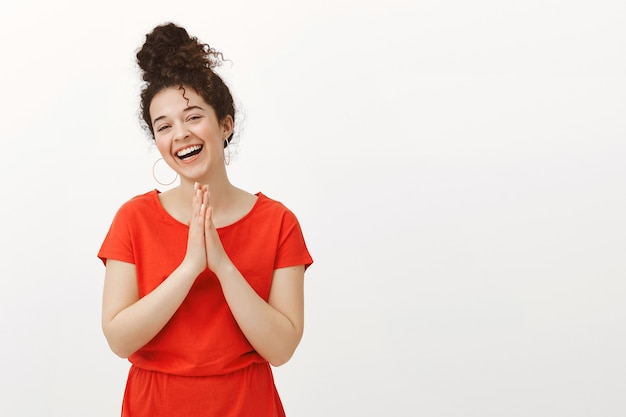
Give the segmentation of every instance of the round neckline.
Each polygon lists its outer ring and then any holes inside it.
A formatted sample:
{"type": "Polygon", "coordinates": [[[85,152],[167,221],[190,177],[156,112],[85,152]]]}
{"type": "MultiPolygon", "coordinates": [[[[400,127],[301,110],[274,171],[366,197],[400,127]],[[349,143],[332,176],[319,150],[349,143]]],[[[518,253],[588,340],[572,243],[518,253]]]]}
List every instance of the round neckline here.
{"type": "MultiPolygon", "coordinates": [[[[170,223],[174,223],[183,227],[189,228],[189,225],[181,222],[172,216],[163,206],[159,198],[160,190],[154,189],[152,193],[153,200],[156,205],[161,213],[170,223]]],[[[247,213],[237,220],[227,225],[215,228],[219,231],[227,229],[231,227],[235,226],[244,221],[249,217],[255,212],[260,203],[262,199],[266,198],[261,192],[253,193],[257,198],[250,210],[247,213]]]]}

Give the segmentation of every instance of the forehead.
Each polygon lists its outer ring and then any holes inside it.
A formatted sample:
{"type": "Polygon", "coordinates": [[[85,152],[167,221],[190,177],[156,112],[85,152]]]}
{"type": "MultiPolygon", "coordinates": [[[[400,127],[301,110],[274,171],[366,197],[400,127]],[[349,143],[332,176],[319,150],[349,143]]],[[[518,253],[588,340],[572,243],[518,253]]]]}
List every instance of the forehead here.
{"type": "Polygon", "coordinates": [[[210,108],[203,98],[192,89],[188,88],[169,87],[158,92],[151,101],[149,111],[152,119],[163,116],[171,115],[183,111],[187,108],[193,106],[198,106],[204,109],[210,108]]]}

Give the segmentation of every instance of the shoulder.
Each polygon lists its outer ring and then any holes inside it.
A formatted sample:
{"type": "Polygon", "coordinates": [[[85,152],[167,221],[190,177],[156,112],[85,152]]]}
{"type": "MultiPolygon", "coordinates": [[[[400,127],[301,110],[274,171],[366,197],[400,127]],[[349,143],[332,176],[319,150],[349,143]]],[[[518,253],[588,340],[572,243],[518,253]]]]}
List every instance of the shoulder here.
{"type": "Polygon", "coordinates": [[[291,209],[281,202],[268,197],[258,192],[260,204],[265,207],[265,211],[269,214],[266,219],[270,218],[274,220],[266,220],[267,224],[271,224],[272,229],[276,234],[276,252],[274,265],[274,269],[278,269],[290,266],[299,265],[304,265],[306,270],[313,262],[307,248],[302,230],[299,222],[296,216],[291,209]]]}
{"type": "Polygon", "coordinates": [[[158,212],[158,190],[152,190],[151,191],[137,195],[129,199],[122,204],[117,211],[116,216],[117,218],[121,217],[126,218],[134,218],[138,216],[144,216],[148,213],[154,213],[158,212]]]}
{"type": "Polygon", "coordinates": [[[256,193],[258,199],[256,205],[257,210],[265,214],[271,214],[275,216],[294,216],[293,212],[284,204],[280,201],[271,198],[267,196],[261,192],[256,193]]]}
{"type": "Polygon", "coordinates": [[[147,206],[153,205],[158,198],[158,190],[152,190],[145,193],[137,195],[129,199],[121,205],[120,210],[135,210],[139,208],[143,208],[147,206]]]}
{"type": "Polygon", "coordinates": [[[282,202],[269,197],[260,192],[256,194],[258,198],[254,211],[256,220],[268,224],[273,224],[281,229],[286,230],[290,229],[294,227],[299,227],[299,222],[293,211],[282,202]]]}

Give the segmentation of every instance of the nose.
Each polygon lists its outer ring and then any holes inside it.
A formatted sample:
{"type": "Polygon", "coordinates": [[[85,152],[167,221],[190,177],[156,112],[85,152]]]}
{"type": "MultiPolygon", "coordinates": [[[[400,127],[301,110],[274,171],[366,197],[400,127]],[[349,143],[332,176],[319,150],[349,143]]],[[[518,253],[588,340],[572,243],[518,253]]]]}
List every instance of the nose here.
{"type": "Polygon", "coordinates": [[[173,127],[174,129],[174,140],[183,140],[187,138],[190,134],[187,128],[184,124],[177,124],[173,127]]]}

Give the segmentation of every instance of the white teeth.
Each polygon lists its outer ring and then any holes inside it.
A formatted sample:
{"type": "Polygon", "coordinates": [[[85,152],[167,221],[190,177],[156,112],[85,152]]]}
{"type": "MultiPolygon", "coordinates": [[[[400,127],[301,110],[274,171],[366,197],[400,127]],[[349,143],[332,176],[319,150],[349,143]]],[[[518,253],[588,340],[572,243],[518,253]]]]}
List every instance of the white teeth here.
{"type": "Polygon", "coordinates": [[[198,145],[194,145],[184,149],[178,152],[177,155],[178,157],[182,158],[189,154],[190,153],[200,149],[202,147],[198,145]]]}

